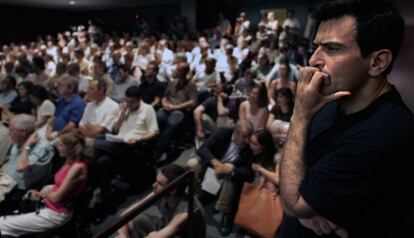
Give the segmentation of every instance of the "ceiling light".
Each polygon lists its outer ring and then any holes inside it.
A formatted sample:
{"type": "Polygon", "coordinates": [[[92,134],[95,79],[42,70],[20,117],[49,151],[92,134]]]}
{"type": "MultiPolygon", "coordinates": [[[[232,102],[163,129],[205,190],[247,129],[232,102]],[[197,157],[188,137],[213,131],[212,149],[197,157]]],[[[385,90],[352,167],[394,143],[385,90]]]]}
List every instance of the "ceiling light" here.
{"type": "Polygon", "coordinates": [[[70,6],[71,5],[75,5],[77,3],[74,1],[69,1],[70,6]]]}

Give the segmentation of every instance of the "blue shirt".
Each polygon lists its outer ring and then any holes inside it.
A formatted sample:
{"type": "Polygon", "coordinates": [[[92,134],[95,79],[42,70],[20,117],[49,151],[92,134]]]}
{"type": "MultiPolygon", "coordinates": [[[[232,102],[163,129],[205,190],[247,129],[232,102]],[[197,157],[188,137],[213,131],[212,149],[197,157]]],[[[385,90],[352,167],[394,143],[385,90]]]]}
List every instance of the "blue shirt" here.
{"type": "Polygon", "coordinates": [[[79,123],[81,119],[86,105],[82,98],[78,95],[74,95],[76,96],[72,96],[69,100],[65,101],[66,100],[62,97],[56,102],[55,121],[54,127],[54,131],[60,131],[67,126],[68,123],[71,122],[77,124],[79,123]]]}

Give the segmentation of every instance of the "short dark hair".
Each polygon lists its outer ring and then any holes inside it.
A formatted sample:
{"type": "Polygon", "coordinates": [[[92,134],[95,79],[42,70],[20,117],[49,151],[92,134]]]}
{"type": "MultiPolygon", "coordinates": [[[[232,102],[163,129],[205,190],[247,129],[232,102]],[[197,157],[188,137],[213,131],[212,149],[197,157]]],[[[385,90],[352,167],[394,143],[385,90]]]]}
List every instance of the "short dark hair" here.
{"type": "Polygon", "coordinates": [[[125,64],[120,64],[117,69],[118,70],[123,70],[124,72],[128,72],[129,73],[130,72],[130,68],[125,64]]]}
{"type": "Polygon", "coordinates": [[[126,97],[130,97],[138,99],[142,98],[141,97],[141,89],[137,86],[132,86],[130,87],[126,90],[125,95],[126,97]]]}
{"type": "Polygon", "coordinates": [[[45,70],[45,62],[43,58],[41,57],[34,57],[32,61],[34,66],[35,66],[39,69],[41,70],[45,70]]]}
{"type": "Polygon", "coordinates": [[[34,85],[31,90],[30,89],[29,95],[31,95],[39,99],[43,102],[44,100],[48,99],[48,93],[45,87],[44,87],[40,85],[34,85]]]}
{"type": "MultiPolygon", "coordinates": [[[[182,167],[176,164],[170,164],[166,166],[162,168],[161,168],[160,172],[167,178],[168,182],[169,183],[184,173],[186,170],[182,167]]],[[[186,183],[182,183],[176,186],[176,194],[177,196],[181,196],[185,194],[185,190],[187,186],[187,184],[186,183]]]]}
{"type": "Polygon", "coordinates": [[[92,81],[96,81],[97,83],[98,90],[103,90],[105,93],[107,89],[107,82],[105,80],[101,79],[95,79],[92,81]]]}
{"type": "Polygon", "coordinates": [[[32,89],[34,85],[32,82],[28,81],[24,81],[20,82],[17,86],[23,86],[28,92],[29,94],[32,89]]]}
{"type": "Polygon", "coordinates": [[[375,51],[383,49],[389,49],[392,53],[392,61],[384,73],[386,75],[390,73],[396,57],[400,49],[404,33],[404,20],[398,10],[392,2],[383,0],[373,1],[375,0],[337,0],[333,1],[326,1],[318,6],[313,13],[313,17],[317,22],[318,27],[321,22],[340,18],[344,16],[350,16],[355,18],[357,26],[356,40],[360,49],[361,55],[365,57],[375,51]]]}

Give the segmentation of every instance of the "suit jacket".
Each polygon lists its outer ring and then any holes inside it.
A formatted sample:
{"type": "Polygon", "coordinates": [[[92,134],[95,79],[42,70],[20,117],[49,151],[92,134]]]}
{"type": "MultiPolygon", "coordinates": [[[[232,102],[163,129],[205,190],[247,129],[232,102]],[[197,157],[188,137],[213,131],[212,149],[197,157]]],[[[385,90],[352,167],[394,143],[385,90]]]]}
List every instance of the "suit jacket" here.
{"type": "MultiPolygon", "coordinates": [[[[203,166],[211,166],[210,161],[215,158],[215,159],[222,160],[230,145],[234,129],[228,128],[217,128],[213,134],[208,138],[196,152],[200,156],[203,166]]],[[[243,182],[253,180],[254,176],[251,166],[253,159],[253,155],[250,146],[246,145],[245,147],[240,150],[239,156],[235,160],[231,162],[234,166],[234,174],[232,179],[243,182]]]]}

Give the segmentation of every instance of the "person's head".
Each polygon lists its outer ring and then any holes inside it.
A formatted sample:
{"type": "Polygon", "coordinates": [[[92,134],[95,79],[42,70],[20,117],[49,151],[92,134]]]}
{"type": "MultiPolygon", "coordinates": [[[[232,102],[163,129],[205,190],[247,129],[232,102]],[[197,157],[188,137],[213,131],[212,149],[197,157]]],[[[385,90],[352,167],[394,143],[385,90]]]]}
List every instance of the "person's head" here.
{"type": "Polygon", "coordinates": [[[16,65],[15,69],[15,73],[19,76],[23,78],[26,78],[27,76],[30,72],[29,68],[27,66],[19,64],[20,65],[16,65]]]}
{"type": "Polygon", "coordinates": [[[15,66],[14,62],[6,62],[4,66],[6,74],[9,74],[13,72],[15,66]]]}
{"type": "Polygon", "coordinates": [[[45,70],[45,62],[43,58],[41,57],[34,57],[32,61],[32,65],[34,72],[41,72],[45,70]]]}
{"type": "Polygon", "coordinates": [[[189,64],[185,62],[180,62],[177,66],[175,73],[176,78],[181,81],[187,81],[188,77],[187,77],[190,70],[189,64]]]}
{"type": "Polygon", "coordinates": [[[18,114],[11,117],[9,125],[9,133],[11,140],[15,143],[19,145],[23,145],[29,137],[35,130],[35,126],[36,120],[33,116],[26,114],[18,114]]]}
{"type": "Polygon", "coordinates": [[[248,68],[244,73],[244,77],[246,84],[253,84],[255,79],[256,79],[257,74],[255,70],[252,68],[248,68]]]}
{"type": "Polygon", "coordinates": [[[106,97],[107,84],[105,80],[99,79],[95,79],[90,82],[87,90],[87,94],[91,99],[96,101],[100,101],[106,97]]]}
{"type": "Polygon", "coordinates": [[[124,64],[122,64],[118,66],[118,72],[117,70],[118,76],[121,80],[125,80],[129,77],[130,73],[129,71],[130,71],[128,66],[124,64]]]}
{"type": "Polygon", "coordinates": [[[62,62],[59,62],[56,66],[56,75],[59,76],[64,75],[62,74],[66,73],[68,68],[66,63],[62,62]]]}
{"type": "Polygon", "coordinates": [[[155,79],[158,73],[159,68],[158,67],[158,63],[157,65],[156,61],[150,61],[147,65],[146,69],[145,70],[145,75],[146,79],[155,79]]]}
{"type": "Polygon", "coordinates": [[[125,93],[125,101],[129,110],[131,111],[135,111],[139,109],[141,101],[141,91],[139,87],[137,86],[132,86],[128,88],[125,93]]]}
{"type": "Polygon", "coordinates": [[[314,53],[309,61],[310,65],[320,68],[320,70],[328,75],[330,79],[326,86],[322,88],[322,94],[329,94],[341,90],[345,90],[353,92],[363,86],[369,78],[383,78],[390,73],[394,61],[400,49],[402,39],[404,31],[404,20],[396,8],[390,3],[382,0],[378,1],[364,0],[337,0],[335,1],[329,1],[317,7],[313,14],[317,22],[318,28],[316,36],[314,41],[318,46],[314,53]]]}
{"type": "Polygon", "coordinates": [[[209,74],[213,72],[215,70],[216,66],[216,59],[212,58],[207,58],[205,62],[205,67],[206,65],[205,72],[209,74]]]}
{"type": "Polygon", "coordinates": [[[268,104],[267,90],[265,85],[262,83],[258,83],[260,84],[255,84],[252,88],[249,94],[249,101],[254,104],[257,104],[258,107],[266,107],[268,104]]]}
{"type": "Polygon", "coordinates": [[[93,70],[95,75],[101,76],[105,74],[107,71],[107,70],[106,66],[104,62],[100,60],[96,60],[98,61],[94,61],[94,65],[93,70]]]}
{"type": "Polygon", "coordinates": [[[79,76],[81,72],[80,67],[81,66],[77,63],[72,63],[67,66],[67,72],[70,76],[77,77],[79,76]]]}
{"type": "Polygon", "coordinates": [[[238,122],[235,127],[233,135],[234,137],[234,142],[239,145],[244,145],[248,143],[249,141],[249,139],[253,131],[253,125],[248,121],[238,121],[238,122]]]}
{"type": "Polygon", "coordinates": [[[33,83],[29,81],[23,81],[17,85],[17,89],[18,93],[21,98],[27,98],[33,86],[33,83]]]}
{"type": "Polygon", "coordinates": [[[293,110],[294,100],[293,94],[290,88],[281,88],[276,91],[276,105],[280,107],[287,106],[293,110]]]}
{"type": "Polygon", "coordinates": [[[114,64],[117,63],[119,63],[121,59],[122,54],[121,53],[120,51],[114,51],[112,54],[112,59],[114,64]]]}
{"type": "Polygon", "coordinates": [[[72,161],[79,160],[85,160],[85,139],[83,135],[79,130],[76,129],[61,135],[57,143],[57,147],[59,154],[62,158],[68,159],[72,161]]]}
{"type": "Polygon", "coordinates": [[[287,9],[287,18],[293,18],[295,15],[295,11],[293,9],[289,9],[288,11],[287,9]]]}
{"type": "Polygon", "coordinates": [[[277,150],[271,132],[267,129],[263,129],[253,133],[250,139],[250,146],[254,155],[256,156],[260,156],[260,160],[259,163],[266,166],[266,167],[274,164],[274,156],[277,150]]]}
{"type": "Polygon", "coordinates": [[[9,75],[8,75],[0,81],[0,92],[2,91],[6,91],[14,89],[16,85],[16,80],[13,76],[9,75]]]}
{"type": "Polygon", "coordinates": [[[275,19],[275,16],[273,11],[271,11],[267,13],[267,20],[272,21],[275,19]]]}
{"type": "MultiPolygon", "coordinates": [[[[168,184],[181,175],[185,172],[185,169],[178,165],[174,164],[169,164],[162,168],[157,172],[156,180],[154,184],[153,183],[153,188],[155,192],[159,192],[168,185],[168,184]]],[[[185,194],[186,184],[187,183],[183,183],[179,185],[176,188],[171,191],[170,195],[177,197],[183,196],[185,194]]]]}
{"type": "Polygon", "coordinates": [[[65,75],[60,79],[58,83],[58,87],[57,87],[59,95],[66,98],[74,95],[77,94],[78,88],[78,79],[75,77],[69,75],[65,75]]]}
{"type": "Polygon", "coordinates": [[[82,60],[84,56],[84,52],[81,48],[77,48],[76,50],[75,48],[74,54],[75,58],[79,61],[80,61],[82,60]]]}
{"type": "Polygon", "coordinates": [[[48,93],[45,87],[40,85],[34,85],[30,91],[29,92],[29,98],[33,104],[37,105],[41,105],[41,104],[44,100],[48,99],[48,93]]]}
{"type": "Polygon", "coordinates": [[[289,75],[291,70],[290,68],[289,59],[286,57],[282,57],[279,62],[279,69],[278,73],[280,78],[287,78],[289,75]]]}

